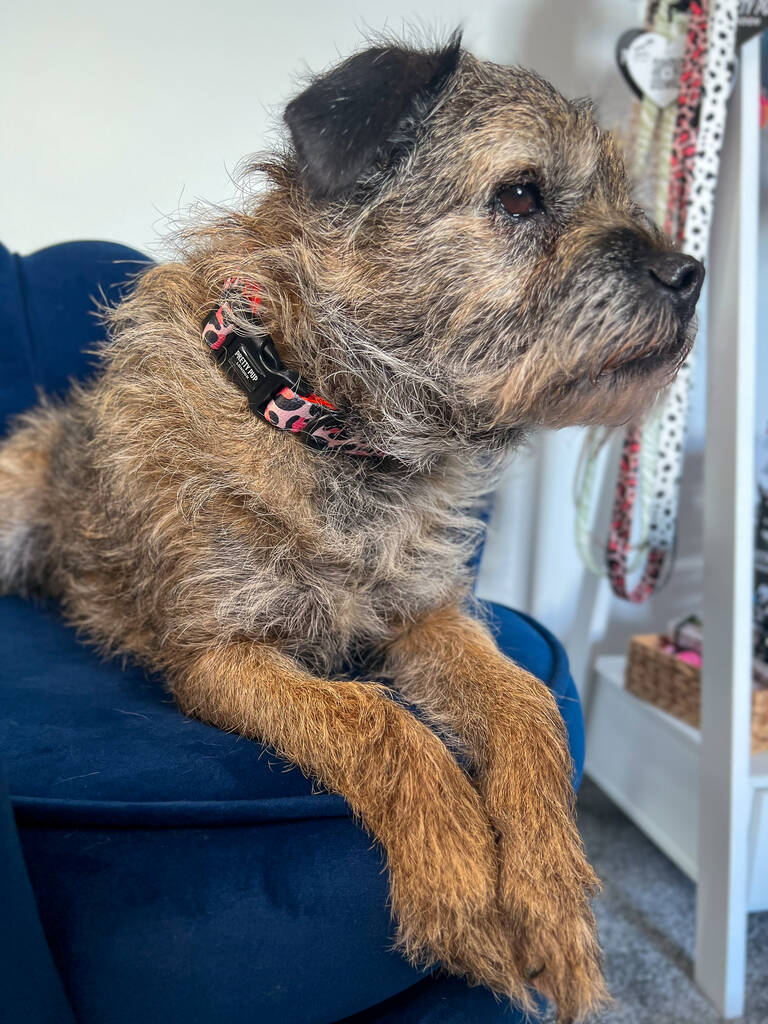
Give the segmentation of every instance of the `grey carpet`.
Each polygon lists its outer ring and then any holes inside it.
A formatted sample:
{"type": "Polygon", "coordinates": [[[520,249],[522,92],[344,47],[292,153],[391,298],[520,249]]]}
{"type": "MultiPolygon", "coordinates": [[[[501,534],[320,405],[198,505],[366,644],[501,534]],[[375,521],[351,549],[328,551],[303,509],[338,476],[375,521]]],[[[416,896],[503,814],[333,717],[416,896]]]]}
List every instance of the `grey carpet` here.
{"type": "MultiPolygon", "coordinates": [[[[667,859],[593,783],[586,779],[579,794],[579,822],[591,863],[603,882],[603,892],[594,905],[605,955],[606,976],[615,1005],[600,1018],[602,1024],[717,1024],[721,1019],[693,983],[693,954],[695,938],[695,892],[693,884],[667,859]]],[[[747,995],[744,1024],[768,1024],[768,913],[749,915],[749,930],[747,995]]]]}

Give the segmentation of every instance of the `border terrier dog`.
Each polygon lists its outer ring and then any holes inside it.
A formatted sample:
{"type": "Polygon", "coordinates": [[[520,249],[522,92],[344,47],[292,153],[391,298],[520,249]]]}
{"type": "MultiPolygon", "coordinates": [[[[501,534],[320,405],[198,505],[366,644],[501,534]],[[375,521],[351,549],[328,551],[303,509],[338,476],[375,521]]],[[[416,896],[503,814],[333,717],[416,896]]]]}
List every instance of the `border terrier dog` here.
{"type": "Polygon", "coordinates": [[[655,229],[634,202],[616,140],[598,127],[587,102],[569,102],[533,72],[481,61],[462,49],[457,35],[432,49],[383,40],[316,78],[285,109],[285,147],[254,167],[265,184],[238,212],[213,214],[183,234],[178,261],[146,270],[129,296],[107,313],[109,335],[94,379],[22,416],[0,449],[0,589],[55,597],[69,620],[105,651],[123,653],[165,675],[182,711],[268,746],[345,799],[386,852],[398,945],[417,964],[437,963],[530,1009],[532,985],[557,1003],[561,1020],[582,1018],[606,999],[590,900],[596,884],[574,823],[570,760],[561,716],[547,687],[503,655],[471,607],[469,556],[478,536],[473,511],[520,440],[538,427],[623,423],[641,413],[671,380],[694,342],[693,315],[704,271],[655,229]],[[371,681],[359,681],[344,667],[364,663],[371,681]],[[393,691],[424,712],[414,715],[393,691]]]}

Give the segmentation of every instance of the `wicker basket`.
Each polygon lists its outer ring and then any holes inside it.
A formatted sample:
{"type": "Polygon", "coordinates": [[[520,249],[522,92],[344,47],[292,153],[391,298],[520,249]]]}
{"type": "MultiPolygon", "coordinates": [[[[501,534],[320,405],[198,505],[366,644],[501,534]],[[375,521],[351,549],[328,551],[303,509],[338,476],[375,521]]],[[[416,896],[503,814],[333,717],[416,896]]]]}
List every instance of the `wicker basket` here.
{"type": "MultiPolygon", "coordinates": [[[[625,675],[625,688],[636,696],[654,705],[698,729],[700,722],[700,669],[660,650],[660,636],[653,634],[636,636],[631,639],[625,675]]],[[[768,688],[754,688],[752,694],[752,753],[768,749],[768,688]]]]}

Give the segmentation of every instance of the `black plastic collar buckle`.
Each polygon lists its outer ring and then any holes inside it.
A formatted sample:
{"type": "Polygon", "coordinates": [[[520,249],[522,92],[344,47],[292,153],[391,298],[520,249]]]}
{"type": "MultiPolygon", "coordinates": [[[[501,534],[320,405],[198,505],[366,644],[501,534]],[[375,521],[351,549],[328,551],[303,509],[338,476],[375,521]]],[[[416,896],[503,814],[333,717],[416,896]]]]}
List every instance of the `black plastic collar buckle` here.
{"type": "Polygon", "coordinates": [[[238,335],[231,335],[224,344],[213,352],[227,376],[245,392],[251,409],[260,412],[270,399],[286,385],[296,392],[300,391],[300,376],[290,371],[282,364],[272,340],[268,335],[257,337],[245,337],[238,335]]]}

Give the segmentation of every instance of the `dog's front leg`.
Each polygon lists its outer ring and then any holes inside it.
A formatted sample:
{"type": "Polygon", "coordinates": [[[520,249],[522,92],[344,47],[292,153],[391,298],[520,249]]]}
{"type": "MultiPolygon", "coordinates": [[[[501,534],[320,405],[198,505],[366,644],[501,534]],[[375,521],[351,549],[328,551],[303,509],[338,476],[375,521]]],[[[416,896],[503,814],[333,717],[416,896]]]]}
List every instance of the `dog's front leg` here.
{"type": "Polygon", "coordinates": [[[606,999],[595,926],[587,897],[596,889],[596,879],[586,860],[573,815],[572,767],[563,722],[553,697],[547,687],[500,652],[488,629],[453,606],[436,611],[402,632],[390,648],[388,667],[398,689],[409,699],[423,708],[435,723],[455,735],[474,765],[478,788],[499,837],[499,894],[521,971],[537,977],[533,984],[556,1002],[564,1019],[583,1016],[606,999]]]}
{"type": "Polygon", "coordinates": [[[449,969],[524,1003],[528,995],[516,971],[510,940],[505,938],[497,905],[497,853],[493,832],[476,790],[438,736],[390,697],[386,688],[374,684],[321,679],[308,674],[296,662],[271,648],[244,642],[213,649],[170,675],[174,692],[184,712],[263,743],[332,790],[343,795],[386,850],[393,908],[398,921],[398,945],[419,965],[439,961],[449,969]]]}

